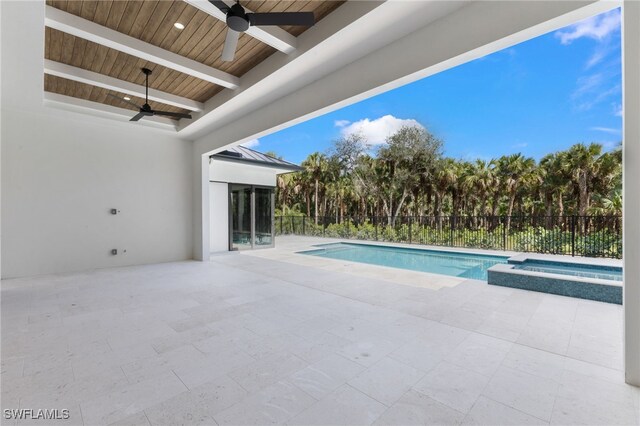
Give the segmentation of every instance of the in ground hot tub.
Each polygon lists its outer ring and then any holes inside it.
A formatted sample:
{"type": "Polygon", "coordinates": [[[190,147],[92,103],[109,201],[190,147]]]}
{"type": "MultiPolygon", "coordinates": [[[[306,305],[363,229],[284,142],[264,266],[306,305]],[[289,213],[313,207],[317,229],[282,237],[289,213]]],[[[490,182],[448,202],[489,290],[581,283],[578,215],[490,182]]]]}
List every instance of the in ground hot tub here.
{"type": "Polygon", "coordinates": [[[498,264],[488,269],[488,284],[522,289],[617,304],[622,304],[622,266],[621,261],[604,259],[579,259],[540,255],[528,255],[524,254],[510,258],[507,264],[498,264]]]}

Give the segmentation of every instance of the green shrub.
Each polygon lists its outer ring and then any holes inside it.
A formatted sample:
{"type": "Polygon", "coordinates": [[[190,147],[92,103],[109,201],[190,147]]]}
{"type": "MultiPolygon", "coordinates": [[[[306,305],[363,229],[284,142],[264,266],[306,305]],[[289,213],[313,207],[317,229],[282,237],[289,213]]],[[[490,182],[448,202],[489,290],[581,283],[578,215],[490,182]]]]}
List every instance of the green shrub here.
{"type": "MultiPolygon", "coordinates": [[[[316,224],[312,218],[296,215],[297,216],[276,217],[275,224],[276,235],[289,234],[350,239],[408,243],[428,245],[516,251],[556,254],[572,254],[572,233],[558,228],[530,227],[520,230],[510,230],[507,234],[501,224],[491,230],[483,229],[451,229],[443,226],[440,231],[435,227],[404,223],[393,226],[385,224],[375,225],[368,220],[357,224],[351,220],[345,220],[340,223],[316,224]]],[[[575,254],[580,256],[622,258],[622,237],[618,233],[602,230],[582,236],[576,233],[574,245],[575,254]]]]}

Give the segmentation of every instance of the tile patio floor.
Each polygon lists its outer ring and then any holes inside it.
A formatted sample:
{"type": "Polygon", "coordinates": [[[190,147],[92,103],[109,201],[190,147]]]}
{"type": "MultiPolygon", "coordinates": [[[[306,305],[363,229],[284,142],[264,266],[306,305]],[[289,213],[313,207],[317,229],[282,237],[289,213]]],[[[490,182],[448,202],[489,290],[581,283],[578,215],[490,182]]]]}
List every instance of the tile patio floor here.
{"type": "MultiPolygon", "coordinates": [[[[280,237],[277,249],[214,256],[210,263],[182,262],[2,281],[1,377],[2,408],[70,409],[70,419],[49,424],[122,425],[173,424],[392,424],[639,424],[640,390],[624,384],[622,371],[622,310],[620,306],[491,286],[478,281],[446,282],[435,285],[415,285],[411,277],[373,270],[355,270],[346,263],[311,265],[290,252],[314,241],[280,237]]],[[[3,420],[3,424],[25,424],[30,422],[3,420]]]]}

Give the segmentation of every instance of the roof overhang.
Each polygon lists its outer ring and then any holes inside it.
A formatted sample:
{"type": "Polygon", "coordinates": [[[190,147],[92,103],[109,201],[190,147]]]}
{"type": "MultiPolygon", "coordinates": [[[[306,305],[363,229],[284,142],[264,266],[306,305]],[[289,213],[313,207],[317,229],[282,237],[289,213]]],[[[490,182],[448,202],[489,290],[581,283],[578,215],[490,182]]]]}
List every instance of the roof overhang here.
{"type": "Polygon", "coordinates": [[[297,50],[291,54],[274,54],[243,76],[238,89],[222,91],[205,103],[205,108],[199,119],[192,122],[181,121],[178,131],[179,136],[191,139],[201,138],[219,127],[243,118],[250,112],[257,110],[314,82],[398,39],[469,4],[471,0],[452,0],[448,1],[349,1],[297,38],[297,50]]]}
{"type": "Polygon", "coordinates": [[[254,165],[269,168],[281,170],[284,172],[297,172],[305,169],[301,167],[296,165],[273,164],[265,163],[261,161],[249,159],[239,158],[235,158],[223,155],[214,154],[209,157],[213,160],[229,162],[254,165]]]}
{"type": "MultiPolygon", "coordinates": [[[[273,91],[251,101],[247,100],[232,107],[239,99],[230,100],[206,115],[212,120],[212,125],[190,133],[197,126],[201,126],[207,121],[200,121],[180,129],[178,133],[196,136],[195,151],[203,155],[226,146],[243,143],[272,133],[428,76],[432,75],[620,6],[622,2],[603,0],[598,1],[580,0],[549,1],[523,0],[519,1],[498,1],[446,2],[442,1],[404,2],[389,1],[373,9],[335,34],[335,38],[350,43],[350,38],[341,36],[354,30],[355,48],[360,47],[365,53],[350,57],[351,62],[338,54],[329,62],[323,75],[314,74],[311,80],[297,86],[305,77],[283,86],[275,85],[273,91]],[[393,30],[375,32],[386,25],[391,25],[393,30]],[[407,26],[399,25],[398,16],[405,19],[407,26]],[[393,25],[408,29],[405,33],[393,28],[393,25]],[[409,11],[414,15],[409,17],[403,14],[409,11]],[[366,33],[371,39],[361,39],[366,33]]],[[[330,45],[334,38],[329,37],[310,51],[318,53],[325,47],[330,45]]],[[[327,25],[333,22],[335,13],[326,18],[327,25]]],[[[210,104],[220,97],[214,97],[204,108],[210,111],[210,104]]],[[[310,31],[302,35],[311,37],[315,34],[310,31]]],[[[258,72],[262,67],[256,67],[253,71],[258,72]]],[[[262,65],[269,65],[267,60],[262,65]]]]}

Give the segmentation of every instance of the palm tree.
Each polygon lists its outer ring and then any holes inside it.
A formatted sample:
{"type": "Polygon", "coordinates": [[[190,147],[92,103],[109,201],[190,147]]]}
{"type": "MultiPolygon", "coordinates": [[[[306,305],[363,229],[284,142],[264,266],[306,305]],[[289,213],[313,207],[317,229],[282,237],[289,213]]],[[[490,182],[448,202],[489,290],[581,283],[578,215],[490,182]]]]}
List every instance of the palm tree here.
{"type": "Polygon", "coordinates": [[[436,217],[438,230],[441,230],[442,226],[443,206],[445,197],[457,180],[457,164],[454,159],[447,158],[438,162],[434,174],[434,180],[435,200],[434,213],[436,217]]]}
{"type": "Polygon", "coordinates": [[[622,192],[622,169],[621,152],[617,151],[613,151],[601,155],[597,160],[597,172],[592,178],[591,191],[605,197],[614,192],[622,192]]]}
{"type": "Polygon", "coordinates": [[[606,197],[600,196],[596,197],[596,206],[591,207],[590,214],[598,215],[611,216],[622,216],[622,195],[621,191],[615,190],[610,196],[606,197]]]}
{"type": "Polygon", "coordinates": [[[496,182],[495,170],[491,162],[479,159],[470,165],[469,169],[464,181],[465,188],[473,193],[480,201],[480,209],[479,214],[483,217],[486,213],[486,209],[487,199],[491,190],[494,186],[496,182]]]}
{"type": "Polygon", "coordinates": [[[311,154],[303,161],[302,166],[310,176],[314,183],[315,196],[314,197],[314,214],[315,224],[318,225],[319,187],[321,179],[327,168],[327,158],[324,154],[317,152],[311,154]]]}
{"type": "Polygon", "coordinates": [[[352,181],[349,177],[345,175],[338,178],[335,185],[337,198],[337,210],[339,210],[339,215],[340,221],[342,224],[344,217],[348,210],[348,205],[352,200],[355,194],[353,188],[352,181]]]}
{"type": "Polygon", "coordinates": [[[516,197],[521,184],[531,178],[532,173],[536,162],[531,158],[526,158],[521,153],[501,157],[498,161],[498,169],[502,179],[508,200],[507,210],[506,227],[507,232],[509,231],[516,197]]]}
{"type": "Polygon", "coordinates": [[[593,184],[593,180],[597,174],[600,164],[598,161],[602,151],[602,146],[598,144],[593,143],[587,146],[581,143],[572,146],[566,153],[566,167],[571,177],[576,192],[578,196],[578,214],[581,216],[586,216],[590,203],[590,184],[593,184]]]}
{"type": "Polygon", "coordinates": [[[454,216],[459,215],[460,204],[460,200],[462,192],[462,186],[465,164],[457,161],[452,161],[448,166],[451,180],[449,184],[448,192],[450,193],[451,199],[451,203],[450,214],[454,216]]]}
{"type": "Polygon", "coordinates": [[[545,216],[547,216],[548,228],[552,223],[554,196],[556,200],[556,216],[564,216],[564,204],[563,200],[569,181],[569,177],[566,171],[566,157],[563,151],[558,153],[548,154],[542,158],[537,169],[537,173],[540,180],[540,188],[545,208],[545,216]]]}
{"type": "Polygon", "coordinates": [[[296,188],[299,188],[299,191],[302,195],[305,207],[307,217],[311,217],[311,190],[313,183],[312,179],[310,175],[307,170],[303,170],[296,173],[295,182],[296,180],[296,188]]]}

